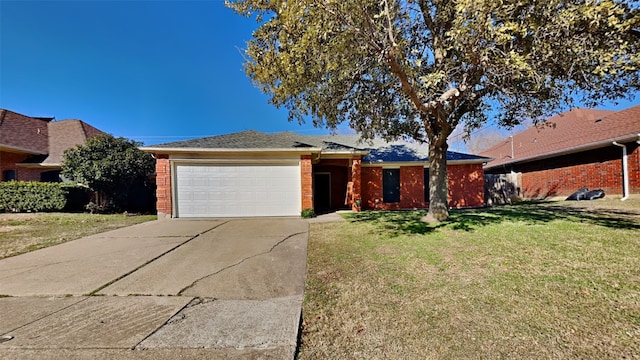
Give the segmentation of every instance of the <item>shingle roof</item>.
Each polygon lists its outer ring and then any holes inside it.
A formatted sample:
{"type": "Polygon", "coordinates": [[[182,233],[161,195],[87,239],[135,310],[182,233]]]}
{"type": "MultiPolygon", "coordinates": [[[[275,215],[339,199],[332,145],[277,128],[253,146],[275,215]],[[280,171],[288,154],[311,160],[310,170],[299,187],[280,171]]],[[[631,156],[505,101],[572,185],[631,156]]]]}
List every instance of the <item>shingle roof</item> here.
{"type": "MultiPolygon", "coordinates": [[[[197,139],[154,145],[150,149],[172,149],[181,148],[204,149],[279,149],[312,148],[321,149],[322,154],[334,154],[354,151],[368,153],[363,157],[363,161],[371,163],[384,162],[424,162],[428,160],[428,147],[423,144],[400,142],[387,142],[380,139],[362,141],[358,135],[325,135],[319,136],[303,135],[290,132],[283,132],[272,134],[267,134],[251,130],[246,131],[197,139]]],[[[447,151],[447,161],[466,161],[485,162],[490,159],[484,157],[447,151]]]]}
{"type": "Polygon", "coordinates": [[[67,119],[48,123],[49,137],[49,156],[41,163],[48,165],[57,165],[61,163],[64,151],[77,145],[84,144],[87,139],[103,132],[80,120],[74,119],[67,119]]]}
{"type": "Polygon", "coordinates": [[[62,161],[64,151],[77,145],[84,144],[87,139],[96,135],[104,133],[102,131],[87,124],[80,120],[70,119],[48,123],[48,136],[49,146],[47,155],[33,156],[22,164],[36,164],[48,166],[59,166],[62,161]]]}
{"type": "Polygon", "coordinates": [[[554,116],[538,126],[534,126],[514,135],[480,154],[494,159],[484,168],[489,169],[504,165],[528,161],[600,147],[609,146],[612,141],[630,138],[640,133],[640,105],[617,112],[591,109],[576,109],[554,116]],[[512,155],[512,141],[513,143],[513,158],[512,155]]]}
{"type": "Polygon", "coordinates": [[[194,148],[217,149],[280,149],[304,147],[312,147],[311,145],[300,143],[297,135],[292,133],[267,134],[256,131],[250,130],[241,132],[182,141],[153,145],[154,148],[194,148]]]}

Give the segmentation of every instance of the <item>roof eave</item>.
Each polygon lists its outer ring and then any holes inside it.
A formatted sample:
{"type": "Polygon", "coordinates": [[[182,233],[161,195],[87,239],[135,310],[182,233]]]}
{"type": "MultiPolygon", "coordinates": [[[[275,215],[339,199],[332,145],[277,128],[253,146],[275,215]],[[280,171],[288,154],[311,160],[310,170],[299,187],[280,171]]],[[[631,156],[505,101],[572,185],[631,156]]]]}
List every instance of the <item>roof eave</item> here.
{"type": "Polygon", "coordinates": [[[221,154],[246,153],[293,153],[303,155],[317,153],[321,153],[321,148],[238,148],[175,148],[153,147],[140,147],[141,150],[148,153],[168,155],[175,154],[184,154],[188,153],[193,154],[221,154]]]}
{"type": "Polygon", "coordinates": [[[485,167],[485,170],[490,170],[506,166],[546,159],[554,157],[576,153],[605,147],[609,145],[613,142],[626,142],[640,140],[640,133],[635,134],[631,134],[619,137],[603,140],[596,142],[564,149],[547,153],[514,160],[494,165],[489,165],[485,167]]]}
{"type": "Polygon", "coordinates": [[[350,157],[355,156],[365,156],[371,153],[367,150],[346,150],[344,151],[321,151],[321,156],[324,158],[338,158],[346,156],[350,157]]]}
{"type": "MultiPolygon", "coordinates": [[[[377,161],[363,161],[361,166],[365,167],[390,166],[413,166],[428,165],[428,160],[399,161],[384,161],[381,160],[377,161]]],[[[447,165],[454,165],[477,164],[484,164],[489,160],[485,159],[476,159],[454,160],[447,160],[447,165]]]]}
{"type": "Polygon", "coordinates": [[[61,168],[61,164],[51,163],[16,163],[16,167],[17,166],[25,168],[40,168],[45,169],[49,168],[54,169],[61,168]]]}
{"type": "Polygon", "coordinates": [[[45,155],[48,153],[19,147],[16,147],[4,144],[0,144],[0,151],[14,152],[27,154],[32,155],[45,155]]]}

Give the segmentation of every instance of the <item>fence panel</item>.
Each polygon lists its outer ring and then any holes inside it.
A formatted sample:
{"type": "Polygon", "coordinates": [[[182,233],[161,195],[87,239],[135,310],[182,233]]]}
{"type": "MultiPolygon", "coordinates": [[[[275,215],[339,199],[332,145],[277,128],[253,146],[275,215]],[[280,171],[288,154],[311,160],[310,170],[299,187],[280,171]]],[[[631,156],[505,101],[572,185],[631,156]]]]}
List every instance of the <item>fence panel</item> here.
{"type": "Polygon", "coordinates": [[[520,197],[520,191],[521,173],[511,173],[507,174],[484,174],[485,192],[485,202],[487,206],[490,206],[498,204],[511,204],[512,201],[520,197]]]}

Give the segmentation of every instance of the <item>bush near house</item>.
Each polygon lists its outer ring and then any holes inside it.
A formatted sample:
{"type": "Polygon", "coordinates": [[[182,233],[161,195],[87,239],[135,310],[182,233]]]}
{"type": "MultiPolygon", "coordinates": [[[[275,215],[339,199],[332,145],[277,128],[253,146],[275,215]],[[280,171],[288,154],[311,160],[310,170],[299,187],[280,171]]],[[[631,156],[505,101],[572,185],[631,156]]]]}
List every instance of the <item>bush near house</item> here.
{"type": "Polygon", "coordinates": [[[106,212],[119,212],[124,211],[145,212],[152,211],[155,207],[155,188],[151,182],[151,177],[155,170],[155,161],[151,155],[144,152],[137,147],[141,144],[129,139],[105,134],[101,134],[88,139],[85,143],[69,149],[64,152],[62,164],[62,175],[78,183],[84,184],[99,194],[96,200],[90,207],[91,211],[106,212]]]}
{"type": "Polygon", "coordinates": [[[13,181],[0,183],[0,212],[37,212],[68,211],[75,211],[82,210],[84,206],[88,201],[88,190],[79,186],[66,184],[56,183],[28,182],[17,182],[13,181]]]}

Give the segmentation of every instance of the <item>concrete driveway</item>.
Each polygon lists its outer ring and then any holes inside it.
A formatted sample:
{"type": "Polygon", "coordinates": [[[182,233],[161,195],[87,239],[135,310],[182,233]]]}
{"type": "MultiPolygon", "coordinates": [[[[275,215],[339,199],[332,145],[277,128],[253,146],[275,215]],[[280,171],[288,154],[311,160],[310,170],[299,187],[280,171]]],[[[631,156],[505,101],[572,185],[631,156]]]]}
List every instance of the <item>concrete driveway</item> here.
{"type": "Polygon", "coordinates": [[[0,359],[292,359],[295,353],[304,287],[308,233],[308,222],[287,217],[264,219],[198,220],[165,220],[145,223],[96,235],[0,261],[0,359]]]}

